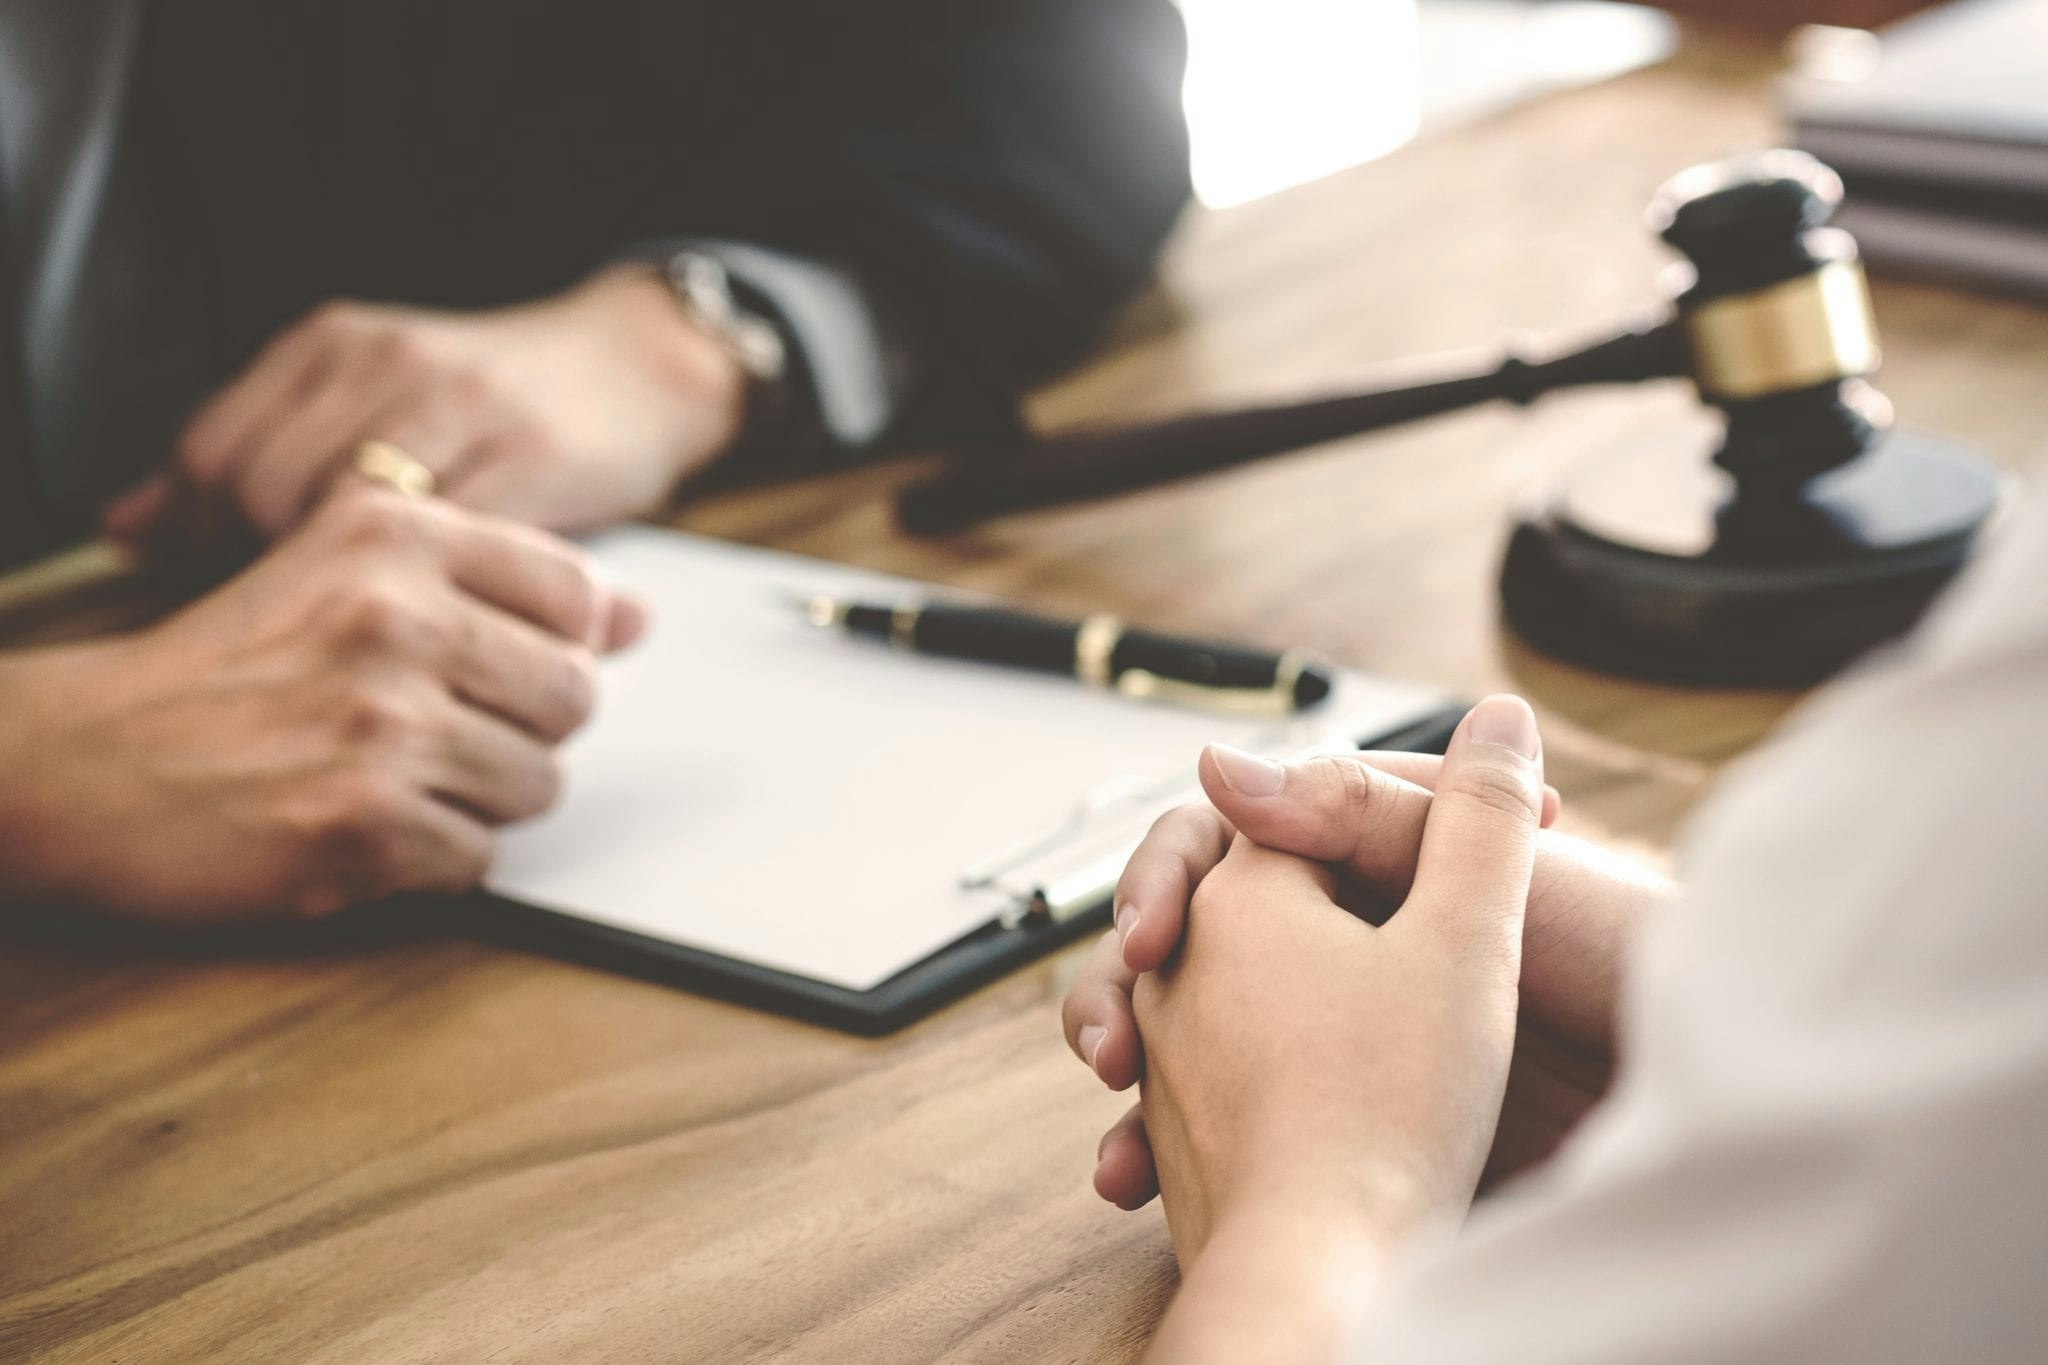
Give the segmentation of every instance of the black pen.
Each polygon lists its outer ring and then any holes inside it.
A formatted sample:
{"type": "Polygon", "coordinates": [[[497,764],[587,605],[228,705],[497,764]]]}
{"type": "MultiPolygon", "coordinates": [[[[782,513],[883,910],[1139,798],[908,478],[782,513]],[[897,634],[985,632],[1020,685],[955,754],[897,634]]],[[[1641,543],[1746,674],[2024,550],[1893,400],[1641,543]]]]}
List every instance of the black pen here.
{"type": "Polygon", "coordinates": [[[1277,654],[1228,644],[1170,636],[1131,628],[1115,617],[1095,614],[1078,622],[1053,620],[1001,608],[925,602],[867,603],[821,596],[801,600],[805,613],[814,625],[877,640],[910,652],[1060,674],[1137,699],[1166,701],[1241,712],[1286,713],[1317,704],[1333,690],[1329,672],[1300,649],[1277,654]]]}

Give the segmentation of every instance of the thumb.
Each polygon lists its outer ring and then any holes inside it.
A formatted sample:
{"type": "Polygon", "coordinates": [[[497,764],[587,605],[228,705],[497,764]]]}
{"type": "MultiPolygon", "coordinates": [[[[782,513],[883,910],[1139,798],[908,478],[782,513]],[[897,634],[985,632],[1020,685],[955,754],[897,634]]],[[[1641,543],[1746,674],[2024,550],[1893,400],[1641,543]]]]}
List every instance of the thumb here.
{"type": "Polygon", "coordinates": [[[1410,932],[1440,936],[1456,950],[1519,969],[1523,920],[1532,877],[1543,798],[1540,738],[1534,713],[1521,697],[1487,697],[1467,715],[1450,742],[1423,833],[1413,890],[1393,924],[1410,932]]]}
{"type": "Polygon", "coordinates": [[[1404,896],[1415,874],[1417,853],[1432,801],[1430,791],[1349,756],[1330,756],[1285,766],[1220,744],[1206,749],[1197,771],[1213,806],[1254,842],[1277,851],[1341,866],[1379,895],[1404,896]]]}
{"type": "MultiPolygon", "coordinates": [[[[1443,761],[1433,756],[1404,754],[1332,755],[1286,766],[1217,743],[1205,751],[1197,771],[1213,807],[1254,841],[1270,849],[1341,866],[1377,895],[1405,898],[1416,873],[1418,851],[1443,761]]],[[[1548,786],[1542,790],[1544,826],[1554,821],[1561,798],[1548,786]]]]}

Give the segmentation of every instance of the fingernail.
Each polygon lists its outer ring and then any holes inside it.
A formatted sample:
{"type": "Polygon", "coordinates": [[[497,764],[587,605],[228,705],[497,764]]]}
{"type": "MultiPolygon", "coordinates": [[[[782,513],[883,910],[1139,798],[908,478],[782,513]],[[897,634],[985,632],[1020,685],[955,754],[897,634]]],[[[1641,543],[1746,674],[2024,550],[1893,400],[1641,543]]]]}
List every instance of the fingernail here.
{"type": "Polygon", "coordinates": [[[1136,905],[1126,904],[1116,912],[1114,922],[1121,949],[1127,951],[1129,939],[1139,923],[1140,915],[1136,905]]]}
{"type": "Polygon", "coordinates": [[[1106,1027],[1098,1025],[1090,1025],[1082,1028],[1078,1035],[1079,1048],[1091,1068],[1100,1077],[1097,1055],[1107,1035],[1106,1027]]]}
{"type": "Polygon", "coordinates": [[[1540,741],[1535,717],[1528,704],[1519,697],[1500,695],[1485,699],[1471,713],[1469,737],[1476,742],[1506,747],[1531,760],[1539,757],[1540,741]]]}
{"type": "Polygon", "coordinates": [[[1213,744],[1209,748],[1222,780],[1231,791],[1243,796],[1261,798],[1277,795],[1284,788],[1286,769],[1276,762],[1221,744],[1213,744]]]}
{"type": "Polygon", "coordinates": [[[651,610],[645,600],[632,593],[615,593],[609,625],[608,647],[625,648],[637,642],[644,636],[651,618],[651,610]]]}

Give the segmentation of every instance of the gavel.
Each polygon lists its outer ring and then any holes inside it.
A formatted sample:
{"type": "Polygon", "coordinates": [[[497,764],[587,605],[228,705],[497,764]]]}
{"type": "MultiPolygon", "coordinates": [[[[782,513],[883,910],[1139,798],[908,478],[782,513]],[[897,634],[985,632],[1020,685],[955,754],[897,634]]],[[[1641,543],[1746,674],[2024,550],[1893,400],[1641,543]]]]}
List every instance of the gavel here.
{"type": "Polygon", "coordinates": [[[1855,240],[1829,223],[1844,198],[1841,178],[1809,155],[1781,148],[1695,168],[1669,181],[1653,199],[1649,224],[1677,253],[1655,318],[1550,360],[1510,354],[1489,370],[1417,385],[1061,435],[956,465],[902,496],[899,520],[912,534],[948,534],[1001,514],[1092,499],[1205,474],[1307,446],[1501,400],[1524,406],[1563,388],[1686,379],[1723,424],[1711,480],[1668,450],[1633,451],[1528,509],[1511,541],[1502,582],[1508,620],[1540,647],[1614,671],[1692,682],[1777,685],[1811,682],[1910,624],[1963,563],[2005,494],[2005,480],[1973,452],[1931,435],[1892,431],[1892,405],[1868,380],[1881,359],[1869,290],[1855,240]],[[1700,527],[1693,543],[1672,544],[1671,525],[1700,527]]]}
{"type": "Polygon", "coordinates": [[[948,533],[1001,514],[1097,498],[1213,472],[1292,450],[1502,400],[1522,406],[1566,388],[1690,377],[1703,400],[1726,414],[1728,441],[1717,458],[1735,477],[1783,489],[1857,457],[1890,422],[1890,405],[1865,381],[1879,357],[1867,288],[1854,241],[1826,225],[1843,199],[1840,177],[1802,152],[1780,150],[1687,171],[1661,189],[1649,214],[1660,236],[1689,259],[1668,274],[1665,316],[1547,361],[1510,353],[1492,370],[1415,385],[1067,434],[1035,442],[1019,452],[982,452],[906,493],[899,508],[904,529],[927,535],[948,533]]]}

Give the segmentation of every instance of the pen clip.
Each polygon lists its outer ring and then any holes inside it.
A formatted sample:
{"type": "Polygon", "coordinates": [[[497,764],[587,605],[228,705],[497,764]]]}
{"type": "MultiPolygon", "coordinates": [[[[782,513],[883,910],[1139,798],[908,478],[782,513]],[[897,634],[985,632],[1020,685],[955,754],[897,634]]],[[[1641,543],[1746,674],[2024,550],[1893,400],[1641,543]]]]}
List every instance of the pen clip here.
{"type": "Polygon", "coordinates": [[[1271,686],[1259,688],[1222,688],[1165,677],[1147,669],[1130,668],[1118,675],[1113,686],[1120,695],[1133,700],[1174,704],[1229,714],[1255,716],[1284,716],[1297,711],[1297,688],[1301,676],[1314,660],[1306,650],[1290,650],[1280,657],[1271,686]]]}

